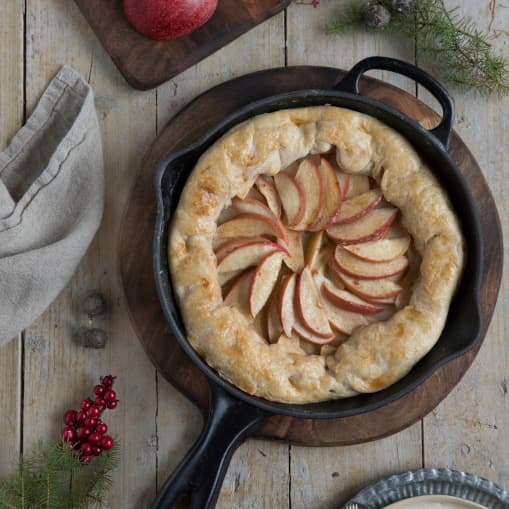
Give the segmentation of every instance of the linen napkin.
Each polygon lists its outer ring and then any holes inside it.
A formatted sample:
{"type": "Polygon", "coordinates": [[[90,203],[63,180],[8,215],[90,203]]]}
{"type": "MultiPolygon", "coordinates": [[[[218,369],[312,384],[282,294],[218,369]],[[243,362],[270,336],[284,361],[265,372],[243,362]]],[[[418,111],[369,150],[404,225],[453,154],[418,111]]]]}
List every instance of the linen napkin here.
{"type": "Polygon", "coordinates": [[[104,198],[103,158],[99,126],[94,104],[94,92],[78,72],[65,65],[52,80],[25,126],[15,135],[7,149],[0,156],[0,347],[33,322],[52,302],[68,282],[98,229],[102,215],[104,198]]]}

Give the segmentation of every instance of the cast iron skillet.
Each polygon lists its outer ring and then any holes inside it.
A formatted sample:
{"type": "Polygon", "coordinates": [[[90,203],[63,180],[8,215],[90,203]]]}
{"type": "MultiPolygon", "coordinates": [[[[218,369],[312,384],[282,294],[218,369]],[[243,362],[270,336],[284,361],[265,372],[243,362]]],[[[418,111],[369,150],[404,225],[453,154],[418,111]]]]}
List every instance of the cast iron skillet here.
{"type": "Polygon", "coordinates": [[[157,206],[158,210],[153,248],[154,271],[158,294],[163,311],[180,346],[208,378],[210,406],[206,426],[196,443],[163,487],[152,508],[168,509],[186,494],[190,496],[192,509],[214,507],[230,458],[238,445],[262,419],[276,414],[300,418],[324,419],[346,417],[374,410],[407,394],[429,377],[439,367],[473,348],[480,339],[481,323],[479,296],[480,279],[483,261],[479,219],[477,209],[463,177],[447,151],[454,115],[454,103],[443,86],[425,72],[408,63],[384,57],[372,57],[361,61],[331,90],[303,90],[274,96],[249,104],[226,118],[195,143],[185,149],[170,155],[160,165],[156,179],[157,206]],[[167,258],[168,229],[187,178],[201,154],[223,134],[236,124],[256,115],[283,109],[326,104],[347,108],[371,115],[400,132],[428,162],[435,174],[449,194],[451,201],[461,220],[468,253],[464,275],[459,289],[451,305],[445,327],[437,344],[404,378],[387,389],[373,394],[313,404],[280,404],[249,395],[223,379],[215,370],[208,366],[188,343],[184,326],[173,293],[167,258]],[[427,88],[441,104],[443,118],[437,127],[428,131],[400,112],[380,102],[359,95],[359,80],[362,74],[371,69],[388,70],[407,76],[427,88]]]}

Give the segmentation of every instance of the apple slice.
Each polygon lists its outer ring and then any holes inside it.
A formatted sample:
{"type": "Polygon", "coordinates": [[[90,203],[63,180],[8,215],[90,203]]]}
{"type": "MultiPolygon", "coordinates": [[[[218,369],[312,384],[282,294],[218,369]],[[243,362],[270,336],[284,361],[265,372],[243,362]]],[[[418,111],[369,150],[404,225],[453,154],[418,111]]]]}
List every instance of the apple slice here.
{"type": "Polygon", "coordinates": [[[304,191],[296,179],[284,171],[282,171],[274,176],[274,183],[281,201],[283,209],[286,215],[287,223],[290,226],[300,223],[304,215],[306,207],[306,199],[304,191]]]}
{"type": "MultiPolygon", "coordinates": [[[[284,262],[288,268],[294,272],[299,272],[303,269],[304,265],[304,254],[302,240],[302,234],[299,232],[290,230],[286,233],[288,233],[288,241],[285,247],[287,248],[289,255],[284,258],[284,262]]],[[[281,239],[278,243],[282,243],[281,239]]]]}
{"type": "Polygon", "coordinates": [[[375,299],[371,298],[372,299],[366,299],[370,302],[374,304],[379,304],[392,305],[396,304],[397,299],[401,293],[397,296],[393,296],[379,299],[375,299]]]}
{"type": "Polygon", "coordinates": [[[224,242],[215,247],[215,251],[216,257],[219,262],[229,253],[238,247],[247,244],[251,244],[255,242],[269,242],[266,238],[259,236],[257,237],[241,237],[233,239],[226,239],[226,243],[224,239],[220,239],[224,242]]]}
{"type": "Polygon", "coordinates": [[[383,197],[381,191],[378,189],[374,189],[362,194],[348,200],[344,201],[338,214],[330,220],[332,224],[345,224],[354,222],[360,219],[367,214],[379,204],[383,197]]]}
{"type": "Polygon", "coordinates": [[[279,245],[269,241],[262,242],[257,242],[247,243],[237,247],[222,258],[217,267],[219,273],[237,270],[242,270],[254,265],[258,265],[259,262],[269,254],[275,251],[282,252],[286,251],[279,245]]]}
{"type": "Polygon", "coordinates": [[[249,293],[249,306],[252,317],[255,317],[266,304],[277,282],[284,254],[281,252],[272,252],[263,259],[256,269],[253,276],[249,293]]]}
{"type": "Polygon", "coordinates": [[[323,294],[330,302],[343,309],[357,313],[368,315],[372,315],[384,311],[383,307],[373,305],[361,299],[348,291],[337,288],[329,281],[325,281],[322,287],[323,294]]]}
{"type": "Polygon", "coordinates": [[[224,305],[236,307],[242,314],[248,315],[249,309],[248,311],[249,289],[254,275],[254,271],[250,271],[241,276],[233,285],[227,294],[224,299],[224,305]]]}
{"type": "Polygon", "coordinates": [[[344,200],[346,200],[349,191],[350,185],[350,175],[338,170],[335,170],[335,174],[337,179],[340,186],[342,198],[344,200]]]}
{"type": "Polygon", "coordinates": [[[336,225],[330,226],[327,230],[328,236],[335,241],[344,244],[354,244],[366,242],[384,237],[390,225],[396,218],[398,210],[394,208],[382,208],[372,210],[362,218],[352,223],[341,225],[336,225]]]}
{"type": "Polygon", "coordinates": [[[332,333],[320,296],[315,284],[309,268],[305,267],[301,273],[298,280],[296,290],[296,303],[297,315],[304,326],[315,335],[326,338],[330,337],[332,333]]]}
{"type": "Polygon", "coordinates": [[[323,231],[319,231],[311,234],[307,242],[305,256],[305,265],[313,269],[317,262],[319,257],[320,250],[322,246],[323,236],[323,231]]]}
{"type": "Polygon", "coordinates": [[[268,235],[277,237],[281,235],[281,233],[276,222],[263,215],[251,213],[243,213],[223,223],[217,227],[216,233],[217,237],[222,238],[268,235]]]}
{"type": "Polygon", "coordinates": [[[300,322],[296,321],[294,324],[293,329],[298,336],[307,341],[314,344],[323,345],[327,344],[335,340],[335,336],[331,329],[331,334],[327,337],[323,337],[316,335],[311,332],[304,326],[300,322]]]}
{"type": "Polygon", "coordinates": [[[300,164],[295,178],[296,182],[300,184],[305,193],[306,198],[305,203],[305,212],[300,222],[291,227],[296,230],[302,230],[313,229],[321,220],[325,204],[325,196],[324,183],[321,174],[316,166],[306,158],[300,164]]]}
{"type": "Polygon", "coordinates": [[[223,286],[230,281],[241,274],[244,270],[233,270],[235,271],[231,271],[218,273],[218,280],[220,285],[223,286]]]}
{"type": "Polygon", "coordinates": [[[381,262],[388,262],[404,255],[409,249],[411,238],[408,236],[390,239],[382,239],[365,243],[344,246],[344,250],[362,260],[378,263],[381,262]]]}
{"type": "Polygon", "coordinates": [[[350,181],[348,191],[345,198],[352,198],[358,195],[365,193],[369,190],[370,185],[368,176],[363,175],[350,175],[350,181]]]}
{"type": "Polygon", "coordinates": [[[398,295],[402,291],[402,287],[389,278],[374,280],[362,280],[350,277],[339,269],[335,261],[329,265],[334,272],[347,288],[353,293],[364,299],[384,299],[398,295]]]}
{"type": "Polygon", "coordinates": [[[324,189],[324,204],[322,216],[318,222],[314,225],[313,230],[322,230],[329,224],[330,220],[338,214],[341,208],[342,204],[341,189],[333,168],[327,160],[321,159],[318,168],[322,178],[324,189]]]}
{"type": "Polygon", "coordinates": [[[268,306],[267,317],[267,335],[270,343],[276,343],[280,337],[283,332],[283,327],[280,318],[278,308],[278,300],[279,296],[277,290],[271,298],[268,306]]]}
{"type": "Polygon", "coordinates": [[[351,335],[357,327],[368,325],[368,319],[362,314],[345,310],[336,306],[326,298],[324,298],[323,303],[330,325],[337,331],[343,334],[351,335]]]}
{"type": "Polygon", "coordinates": [[[297,274],[292,274],[282,281],[279,293],[278,308],[280,319],[284,332],[289,337],[291,337],[293,326],[296,319],[294,303],[295,298],[296,282],[297,274]]]}
{"type": "Polygon", "coordinates": [[[269,208],[261,202],[257,200],[248,198],[241,200],[238,198],[234,198],[231,205],[242,214],[252,214],[264,216],[271,222],[275,229],[277,237],[283,239],[286,243],[288,240],[288,235],[286,229],[281,222],[269,208]]]}
{"type": "Polygon", "coordinates": [[[362,260],[352,255],[342,248],[339,244],[335,249],[334,256],[335,260],[340,270],[348,275],[361,279],[381,279],[402,273],[408,266],[408,260],[406,256],[401,256],[391,261],[376,263],[362,260]]]}
{"type": "Polygon", "coordinates": [[[275,187],[273,179],[271,177],[264,175],[260,175],[257,179],[255,183],[258,190],[264,198],[270,210],[274,213],[277,218],[281,218],[282,208],[281,201],[278,193],[275,187]]]}

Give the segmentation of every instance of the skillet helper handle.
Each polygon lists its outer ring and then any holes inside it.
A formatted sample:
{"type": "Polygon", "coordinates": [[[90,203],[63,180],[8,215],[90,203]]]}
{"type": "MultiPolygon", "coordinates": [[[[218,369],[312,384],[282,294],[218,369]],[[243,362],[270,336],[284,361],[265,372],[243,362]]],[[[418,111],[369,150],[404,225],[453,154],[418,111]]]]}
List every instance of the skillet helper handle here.
{"type": "Polygon", "coordinates": [[[162,488],[153,504],[151,509],[171,509],[185,495],[190,496],[190,509],[212,509],[215,505],[230,460],[234,452],[252,428],[265,418],[268,414],[231,396],[214,382],[209,381],[209,413],[205,427],[197,441],[162,488]]]}
{"type": "Polygon", "coordinates": [[[359,81],[362,75],[366,72],[374,69],[391,71],[405,76],[415,81],[426,88],[438,101],[442,108],[442,119],[439,125],[429,131],[440,141],[446,150],[448,147],[455,114],[455,107],[453,99],[449,94],[442,84],[426,72],[414,65],[397,59],[376,56],[364,59],[357,63],[346,75],[341,81],[334,86],[334,89],[349,93],[360,94],[359,89],[359,81]]]}

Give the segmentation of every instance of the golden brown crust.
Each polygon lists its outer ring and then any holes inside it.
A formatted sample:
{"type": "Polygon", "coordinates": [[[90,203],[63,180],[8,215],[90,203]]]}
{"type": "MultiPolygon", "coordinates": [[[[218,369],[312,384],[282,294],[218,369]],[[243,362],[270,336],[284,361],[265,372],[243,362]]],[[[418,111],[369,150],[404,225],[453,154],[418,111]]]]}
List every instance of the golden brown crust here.
{"type": "Polygon", "coordinates": [[[172,278],[191,345],[224,377],[250,394],[276,401],[298,403],[313,402],[378,391],[402,378],[435,344],[444,326],[450,302],[463,266],[463,242],[457,219],[451,209],[446,194],[414,149],[401,135],[375,119],[346,109],[324,106],[281,111],[257,117],[235,127],[202,155],[186,184],[171,228],[169,254],[172,278]],[[276,344],[270,344],[255,331],[252,323],[235,308],[223,305],[212,242],[220,212],[229,205],[235,195],[243,196],[252,185],[257,175],[264,173],[273,175],[296,160],[310,154],[325,152],[335,146],[338,163],[346,172],[368,174],[378,182],[386,199],[401,210],[403,225],[413,237],[415,247],[422,258],[421,273],[414,287],[409,304],[385,322],[379,322],[360,328],[330,356],[309,355],[295,342],[283,336],[276,344]]]}

